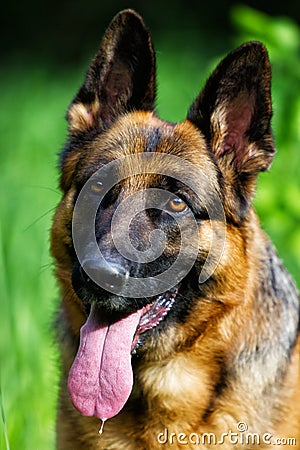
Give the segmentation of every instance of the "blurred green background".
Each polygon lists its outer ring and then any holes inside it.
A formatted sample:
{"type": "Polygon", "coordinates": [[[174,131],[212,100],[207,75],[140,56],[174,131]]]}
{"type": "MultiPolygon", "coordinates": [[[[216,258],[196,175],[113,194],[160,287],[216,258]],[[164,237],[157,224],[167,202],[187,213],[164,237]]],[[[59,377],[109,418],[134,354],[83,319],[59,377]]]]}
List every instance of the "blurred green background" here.
{"type": "Polygon", "coordinates": [[[297,1],[245,1],[242,5],[230,0],[207,2],[174,0],[128,1],[118,0],[113,2],[56,0],[39,3],[34,1],[21,3],[14,0],[1,5],[1,34],[0,181],[1,186],[0,269],[0,449],[27,450],[52,450],[55,445],[55,409],[57,393],[58,360],[53,327],[55,311],[59,296],[52,273],[53,266],[48,253],[51,219],[60,195],[58,188],[57,154],[62,147],[66,135],[65,110],[80,83],[89,60],[97,50],[104,29],[117,11],[126,7],[133,7],[142,14],[153,35],[158,59],[158,109],[163,118],[173,121],[183,119],[190,104],[218,60],[236,45],[251,39],[262,40],[268,47],[273,68],[274,131],[278,152],[271,171],[260,176],[256,202],[263,226],[275,242],[280,254],[299,285],[300,281],[300,62],[300,9],[297,1]]]}

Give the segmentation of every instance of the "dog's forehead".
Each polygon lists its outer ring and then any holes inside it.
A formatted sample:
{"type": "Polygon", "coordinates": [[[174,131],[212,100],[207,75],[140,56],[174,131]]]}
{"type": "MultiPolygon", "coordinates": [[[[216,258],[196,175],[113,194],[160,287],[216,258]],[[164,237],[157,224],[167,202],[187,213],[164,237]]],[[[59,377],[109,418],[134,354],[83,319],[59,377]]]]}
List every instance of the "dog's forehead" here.
{"type": "Polygon", "coordinates": [[[125,180],[130,178],[130,182],[124,184],[128,184],[129,190],[141,189],[161,183],[163,174],[176,179],[182,179],[190,177],[200,179],[202,173],[205,178],[203,185],[213,184],[217,186],[217,172],[206,145],[204,137],[198,129],[188,120],[175,124],[161,120],[151,112],[135,112],[124,115],[120,118],[105,132],[96,137],[90,147],[89,167],[102,167],[111,163],[117,171],[119,180],[125,180]]]}
{"type": "MultiPolygon", "coordinates": [[[[193,124],[186,120],[175,124],[161,120],[152,113],[148,112],[134,112],[121,117],[107,132],[103,133],[96,138],[92,145],[91,157],[95,160],[104,156],[106,161],[110,161],[123,158],[127,156],[149,153],[154,154],[161,153],[184,159],[195,165],[200,169],[207,170],[207,164],[210,160],[206,146],[204,137],[201,133],[193,124]]],[[[150,165],[153,158],[148,158],[150,165]]]]}

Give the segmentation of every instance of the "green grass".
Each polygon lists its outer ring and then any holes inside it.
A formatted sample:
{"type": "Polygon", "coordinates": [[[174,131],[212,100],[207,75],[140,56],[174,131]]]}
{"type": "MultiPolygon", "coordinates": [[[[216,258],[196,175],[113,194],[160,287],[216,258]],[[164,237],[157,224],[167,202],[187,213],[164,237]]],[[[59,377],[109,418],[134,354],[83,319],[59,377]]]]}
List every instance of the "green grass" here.
{"type": "MultiPolygon", "coordinates": [[[[54,450],[55,428],[55,411],[57,394],[58,360],[52,325],[59,296],[52,273],[52,267],[49,255],[49,231],[54,208],[60,197],[57,187],[57,154],[63,143],[65,135],[64,112],[81,80],[82,73],[80,69],[73,74],[49,68],[27,67],[9,68],[0,75],[2,90],[0,115],[1,133],[0,162],[1,174],[0,181],[1,187],[0,208],[1,212],[0,235],[0,315],[1,319],[0,338],[0,450],[54,450]]],[[[274,73],[273,79],[275,112],[274,125],[278,152],[272,172],[261,175],[256,203],[264,226],[273,239],[286,264],[299,283],[300,279],[299,251],[300,247],[300,151],[300,94],[295,87],[300,85],[300,73],[295,49],[289,47],[289,38],[283,53],[278,50],[282,43],[263,36],[271,51],[274,73]]],[[[213,64],[207,65],[205,58],[190,49],[181,56],[179,49],[175,56],[167,47],[158,44],[159,52],[159,108],[163,117],[170,120],[182,119],[193,97],[197,94],[204,79],[213,64]],[[203,72],[204,65],[208,71],[203,72]]],[[[245,30],[242,19],[248,24],[256,23],[254,19],[244,19],[248,11],[235,11],[235,20],[240,26],[240,41],[253,36],[259,38],[258,31],[245,30]]]]}
{"type": "MultiPolygon", "coordinates": [[[[2,96],[2,106],[0,114],[1,132],[1,180],[0,270],[1,310],[0,349],[1,363],[0,370],[2,421],[4,417],[11,449],[46,450],[53,448],[54,436],[54,416],[56,396],[57,361],[52,329],[56,301],[58,297],[53,278],[51,263],[48,252],[48,237],[53,209],[60,198],[57,189],[56,154],[63,142],[64,130],[64,109],[69,100],[67,89],[69,82],[53,73],[42,70],[21,70],[1,74],[1,82],[5,89],[2,96]]],[[[7,448],[7,439],[1,429],[0,436],[0,449],[7,448]]]]}

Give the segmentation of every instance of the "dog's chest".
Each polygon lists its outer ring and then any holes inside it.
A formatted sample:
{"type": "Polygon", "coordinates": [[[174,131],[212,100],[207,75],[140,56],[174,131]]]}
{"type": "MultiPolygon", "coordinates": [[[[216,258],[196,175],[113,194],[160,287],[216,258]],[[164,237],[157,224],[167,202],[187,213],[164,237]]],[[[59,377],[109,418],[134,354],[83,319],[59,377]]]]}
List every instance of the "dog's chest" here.
{"type": "Polygon", "coordinates": [[[206,368],[201,367],[199,360],[188,352],[182,352],[168,360],[160,362],[150,363],[141,367],[136,374],[136,381],[133,393],[134,398],[144,404],[148,405],[149,409],[147,413],[151,415],[151,411],[158,410],[164,412],[165,417],[172,416],[172,421],[176,420],[177,415],[182,421],[185,415],[190,416],[192,409],[198,411],[198,416],[206,410],[209,404],[211,395],[213,388],[211,375],[206,368]]]}

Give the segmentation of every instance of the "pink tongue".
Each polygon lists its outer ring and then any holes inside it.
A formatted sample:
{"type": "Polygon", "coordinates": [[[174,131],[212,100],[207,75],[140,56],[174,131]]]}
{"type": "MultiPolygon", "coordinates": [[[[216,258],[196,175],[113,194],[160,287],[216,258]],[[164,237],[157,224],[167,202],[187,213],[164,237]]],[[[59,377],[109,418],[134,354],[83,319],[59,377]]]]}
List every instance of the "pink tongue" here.
{"type": "Polygon", "coordinates": [[[98,320],[96,313],[96,308],[93,304],[86,323],[82,327],[80,333],[80,347],[69,374],[68,385],[69,392],[73,403],[80,413],[87,416],[96,416],[101,419],[107,419],[116,415],[123,407],[131,393],[133,382],[133,376],[131,364],[131,348],[133,340],[142,312],[138,311],[133,313],[117,322],[112,324],[98,320]]]}

